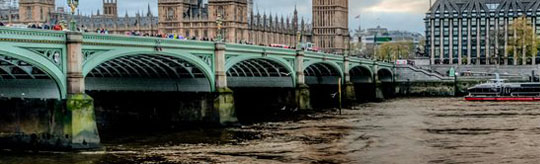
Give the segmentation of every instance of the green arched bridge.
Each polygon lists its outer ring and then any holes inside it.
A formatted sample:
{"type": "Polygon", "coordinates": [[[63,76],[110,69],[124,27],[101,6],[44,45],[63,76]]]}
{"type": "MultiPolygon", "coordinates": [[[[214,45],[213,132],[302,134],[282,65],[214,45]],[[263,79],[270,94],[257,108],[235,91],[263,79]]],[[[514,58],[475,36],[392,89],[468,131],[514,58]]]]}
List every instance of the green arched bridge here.
{"type": "Polygon", "coordinates": [[[231,88],[290,88],[295,91],[294,101],[299,109],[311,109],[309,87],[313,85],[338,85],[338,78],[342,79],[344,99],[353,101],[362,90],[354,89],[355,84],[360,85],[364,84],[374,86],[376,91],[377,84],[394,83],[394,64],[372,61],[366,59],[305,51],[248,45],[142,37],[119,36],[84,33],[5,28],[0,28],[0,97],[21,99],[54,99],[64,101],[66,111],[63,117],[69,120],[62,122],[64,129],[54,133],[69,136],[63,139],[66,147],[80,148],[89,147],[99,143],[92,100],[85,92],[100,91],[161,92],[204,92],[217,94],[212,107],[216,114],[215,121],[224,124],[236,122],[233,97],[231,88]]]}

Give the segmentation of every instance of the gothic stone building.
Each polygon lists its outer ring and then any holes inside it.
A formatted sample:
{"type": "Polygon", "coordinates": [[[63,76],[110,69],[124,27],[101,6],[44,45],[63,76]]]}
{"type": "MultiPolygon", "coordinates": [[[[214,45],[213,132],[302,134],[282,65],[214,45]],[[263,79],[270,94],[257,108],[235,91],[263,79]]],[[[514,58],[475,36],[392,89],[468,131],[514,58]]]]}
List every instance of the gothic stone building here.
{"type": "MultiPolygon", "coordinates": [[[[87,29],[90,31],[95,31],[98,29],[103,29],[107,30],[110,34],[124,34],[134,32],[139,32],[143,34],[158,34],[158,17],[152,13],[149,4],[146,13],[137,12],[135,16],[129,16],[126,11],[125,16],[119,16],[118,13],[117,0],[103,0],[103,14],[99,9],[96,14],[92,13],[89,16],[77,14],[73,17],[78,23],[79,27],[87,29]]],[[[51,13],[51,22],[48,23],[54,24],[63,20],[70,20],[72,17],[72,15],[59,9],[51,13]]]]}
{"type": "Polygon", "coordinates": [[[190,37],[205,38],[203,37],[213,38],[218,35],[217,24],[218,17],[221,17],[222,23],[222,35],[224,40],[228,42],[248,42],[259,45],[282,44],[295,47],[298,33],[302,33],[304,37],[304,41],[310,41],[311,31],[307,25],[299,26],[298,12],[295,10],[292,19],[270,15],[253,14],[253,10],[249,10],[250,6],[248,0],[208,0],[208,4],[203,4],[201,0],[159,0],[159,29],[164,33],[170,33],[179,34],[186,37],[190,37]]]}
{"type": "Polygon", "coordinates": [[[503,65],[534,64],[540,62],[540,58],[537,57],[533,59],[529,57],[521,63],[514,59],[514,54],[518,55],[516,51],[509,52],[509,43],[515,36],[511,26],[515,19],[524,16],[531,27],[534,39],[540,34],[540,1],[536,0],[437,0],[426,14],[425,22],[426,28],[426,44],[425,49],[430,55],[430,60],[431,64],[486,65],[499,64],[503,65]]]}

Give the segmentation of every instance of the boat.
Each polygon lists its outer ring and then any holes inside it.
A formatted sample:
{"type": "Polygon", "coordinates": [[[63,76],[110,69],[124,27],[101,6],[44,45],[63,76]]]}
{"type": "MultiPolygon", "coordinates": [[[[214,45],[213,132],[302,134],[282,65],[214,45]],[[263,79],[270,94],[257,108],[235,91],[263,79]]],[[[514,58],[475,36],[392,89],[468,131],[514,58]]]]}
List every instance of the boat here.
{"type": "Polygon", "coordinates": [[[496,74],[496,79],[492,79],[486,83],[480,84],[470,88],[468,88],[469,95],[465,97],[465,100],[470,101],[540,101],[540,83],[536,82],[518,83],[506,83],[504,79],[500,79],[498,74],[496,74]]]}

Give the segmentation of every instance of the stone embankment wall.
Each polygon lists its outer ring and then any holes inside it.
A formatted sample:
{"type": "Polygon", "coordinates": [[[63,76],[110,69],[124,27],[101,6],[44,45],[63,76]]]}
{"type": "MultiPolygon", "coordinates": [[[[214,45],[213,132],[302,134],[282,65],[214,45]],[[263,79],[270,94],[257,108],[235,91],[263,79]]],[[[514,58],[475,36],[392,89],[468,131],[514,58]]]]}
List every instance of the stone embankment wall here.
{"type": "Polygon", "coordinates": [[[451,68],[453,68],[458,72],[467,72],[467,71],[479,73],[489,73],[487,74],[498,73],[502,75],[508,74],[506,75],[523,76],[530,76],[533,70],[537,75],[540,71],[540,65],[516,65],[518,66],[510,65],[498,65],[500,66],[494,65],[432,65],[430,66],[426,66],[428,67],[434,71],[442,74],[446,74],[451,68]]]}
{"type": "MultiPolygon", "coordinates": [[[[458,76],[457,78],[444,75],[435,70],[420,68],[408,65],[398,65],[396,68],[396,93],[401,96],[428,96],[432,97],[447,96],[460,96],[467,95],[467,89],[474,86],[474,85],[486,82],[490,79],[494,79],[496,76],[458,76]]],[[[518,75],[508,76],[502,75],[501,78],[506,79],[510,82],[525,82],[529,80],[529,77],[524,74],[522,75],[518,75]]]]}

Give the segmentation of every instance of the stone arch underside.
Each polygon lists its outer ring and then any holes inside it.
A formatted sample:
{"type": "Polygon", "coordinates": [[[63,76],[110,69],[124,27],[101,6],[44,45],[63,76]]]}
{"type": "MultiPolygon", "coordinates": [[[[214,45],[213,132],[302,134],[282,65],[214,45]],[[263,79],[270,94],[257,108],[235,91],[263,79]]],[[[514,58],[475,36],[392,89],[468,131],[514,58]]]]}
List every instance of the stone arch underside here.
{"type": "Polygon", "coordinates": [[[373,75],[370,69],[366,67],[362,66],[355,66],[357,67],[353,67],[349,72],[350,78],[351,78],[351,82],[356,83],[372,83],[373,81],[373,75]]]}
{"type": "Polygon", "coordinates": [[[306,84],[310,85],[315,84],[333,84],[337,85],[338,83],[338,79],[343,76],[342,75],[339,69],[332,65],[327,63],[319,62],[321,63],[315,63],[308,66],[306,68],[304,71],[305,78],[306,84]]]}
{"type": "Polygon", "coordinates": [[[20,59],[8,56],[0,53],[0,97],[15,98],[29,98],[52,99],[61,99],[61,94],[58,83],[48,74],[43,69],[33,65],[20,59]]]}
{"type": "Polygon", "coordinates": [[[377,74],[378,78],[381,82],[388,83],[392,83],[393,81],[393,74],[390,70],[386,69],[379,69],[377,74]]]}
{"type": "Polygon", "coordinates": [[[211,92],[211,85],[209,80],[200,68],[185,60],[171,56],[151,54],[152,55],[142,54],[137,54],[115,58],[104,62],[92,69],[86,76],[86,90],[91,91],[148,91],[179,92],[211,92]]]}
{"type": "Polygon", "coordinates": [[[236,63],[229,68],[226,73],[227,75],[228,87],[269,87],[292,88],[295,84],[292,70],[290,70],[282,64],[272,60],[260,58],[256,58],[252,59],[247,59],[236,63]]]}

